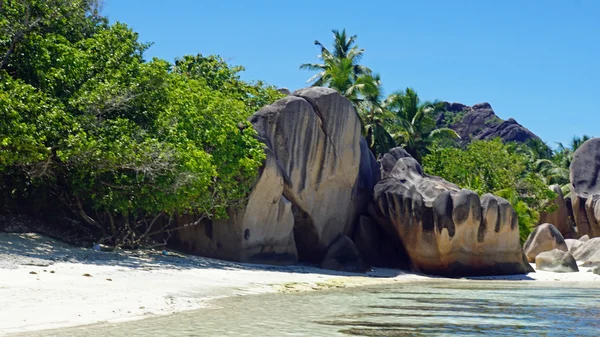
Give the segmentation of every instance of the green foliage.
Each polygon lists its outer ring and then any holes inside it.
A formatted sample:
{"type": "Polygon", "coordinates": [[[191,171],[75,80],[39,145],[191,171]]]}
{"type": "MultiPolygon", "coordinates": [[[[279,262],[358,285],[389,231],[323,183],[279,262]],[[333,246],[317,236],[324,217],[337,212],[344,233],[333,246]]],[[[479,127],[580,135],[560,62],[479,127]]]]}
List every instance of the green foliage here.
{"type": "Polygon", "coordinates": [[[147,62],[141,57],[148,45],[138,42],[138,35],[122,23],[110,25],[94,11],[95,2],[58,0],[46,1],[16,0],[2,3],[3,16],[0,22],[0,50],[8,61],[1,64],[0,75],[0,190],[6,207],[34,203],[46,210],[56,209],[57,203],[77,216],[86,224],[117,244],[132,246],[142,244],[151,228],[149,224],[162,215],[190,212],[209,218],[227,217],[226,210],[244,201],[266,156],[247,119],[257,109],[283,96],[278,91],[259,82],[249,84],[238,77],[242,67],[232,67],[217,56],[184,56],[173,64],[157,59],[147,62]]]}
{"type": "Polygon", "coordinates": [[[549,201],[553,200],[556,196],[547,186],[541,176],[527,170],[527,163],[529,159],[524,155],[516,151],[509,145],[503,144],[500,138],[492,141],[474,141],[466,149],[452,148],[435,149],[423,159],[424,169],[427,173],[439,176],[460,186],[474,191],[479,194],[492,193],[505,198],[512,204],[519,217],[519,225],[521,240],[525,240],[539,219],[539,211],[549,211],[549,201]]]}
{"type": "Polygon", "coordinates": [[[558,148],[552,152],[546,144],[541,150],[533,151],[531,170],[540,173],[544,178],[547,184],[557,184],[561,186],[563,193],[567,194],[569,190],[570,176],[570,167],[575,151],[586,141],[592,137],[583,134],[583,137],[574,136],[570,143],[570,144],[566,146],[561,143],[558,143],[558,148]],[[536,155],[541,152],[543,155],[536,155]]]}
{"type": "Polygon", "coordinates": [[[458,112],[445,112],[442,120],[440,124],[444,127],[451,127],[461,122],[464,117],[466,113],[466,109],[458,112]]]}

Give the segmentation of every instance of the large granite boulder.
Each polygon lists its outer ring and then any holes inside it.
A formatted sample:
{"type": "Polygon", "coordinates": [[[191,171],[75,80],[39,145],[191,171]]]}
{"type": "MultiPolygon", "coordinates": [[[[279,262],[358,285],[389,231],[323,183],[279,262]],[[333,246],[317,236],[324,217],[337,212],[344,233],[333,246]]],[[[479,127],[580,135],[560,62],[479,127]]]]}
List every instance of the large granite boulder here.
{"type": "Polygon", "coordinates": [[[563,273],[572,272],[578,272],[579,270],[576,261],[570,253],[558,249],[554,249],[549,251],[543,252],[535,257],[536,268],[540,270],[547,271],[563,273]]]}
{"type": "Polygon", "coordinates": [[[331,244],[321,264],[321,268],[331,270],[358,273],[364,273],[370,270],[370,268],[364,261],[354,243],[349,237],[342,235],[331,244]]]}
{"type": "Polygon", "coordinates": [[[554,225],[565,238],[574,238],[576,235],[573,221],[571,217],[561,189],[559,185],[553,185],[549,187],[557,196],[552,202],[555,207],[555,210],[551,212],[541,212],[540,217],[539,224],[549,223],[554,225]]]}
{"type": "Polygon", "coordinates": [[[173,238],[171,246],[188,253],[222,259],[255,263],[282,264],[291,264],[296,263],[298,259],[294,236],[294,216],[291,202],[282,195],[284,187],[284,174],[280,169],[272,152],[267,151],[267,158],[263,169],[245,206],[240,208],[233,208],[228,211],[229,219],[213,220],[199,218],[194,215],[183,215],[175,217],[172,226],[179,229],[173,232],[173,238]]]}
{"type": "Polygon", "coordinates": [[[600,138],[594,138],[587,141],[576,150],[570,168],[570,183],[572,207],[574,218],[578,231],[578,235],[589,235],[591,238],[600,236],[600,138]]]}
{"type": "Polygon", "coordinates": [[[434,274],[452,276],[518,274],[532,271],[531,267],[525,262],[520,243],[516,212],[506,200],[489,194],[480,197],[472,191],[461,189],[457,186],[442,179],[424,174],[418,162],[401,149],[395,148],[381,158],[382,180],[375,186],[374,197],[374,206],[371,213],[374,218],[390,235],[394,235],[403,243],[413,269],[417,271],[434,274]]]}
{"type": "Polygon", "coordinates": [[[543,224],[536,227],[529,236],[525,243],[523,248],[528,261],[531,262],[535,262],[535,259],[538,254],[555,249],[567,252],[568,248],[564,238],[555,226],[551,224],[543,224]]]}
{"type": "Polygon", "coordinates": [[[333,89],[315,87],[296,91],[257,112],[249,119],[265,147],[267,158],[246,203],[237,208],[229,210],[229,219],[216,221],[200,220],[191,217],[178,219],[179,224],[195,224],[175,233],[173,245],[187,252],[219,258],[247,262],[276,263],[294,263],[299,260],[320,263],[332,242],[342,235],[352,235],[355,224],[360,214],[367,212],[367,204],[371,201],[373,187],[379,179],[379,166],[361,135],[360,121],[351,103],[333,89]]]}

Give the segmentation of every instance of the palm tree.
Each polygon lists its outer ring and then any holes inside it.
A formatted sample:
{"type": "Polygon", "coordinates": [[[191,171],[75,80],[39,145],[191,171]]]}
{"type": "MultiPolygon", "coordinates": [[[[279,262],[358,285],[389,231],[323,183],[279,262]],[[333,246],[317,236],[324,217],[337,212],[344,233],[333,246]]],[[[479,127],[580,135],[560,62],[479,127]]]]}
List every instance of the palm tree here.
{"type": "Polygon", "coordinates": [[[380,76],[376,75],[363,75],[357,78],[354,84],[347,89],[345,94],[354,104],[357,110],[363,129],[363,133],[371,151],[375,157],[386,152],[397,145],[387,130],[393,122],[395,116],[388,111],[383,105],[383,93],[380,76]]]}
{"type": "Polygon", "coordinates": [[[416,92],[412,88],[407,88],[403,91],[399,91],[392,94],[383,102],[384,108],[392,112],[395,116],[395,128],[392,133],[392,136],[397,143],[402,145],[416,160],[421,161],[422,156],[428,153],[428,149],[432,144],[436,140],[447,138],[454,139],[460,139],[459,135],[453,130],[449,128],[436,128],[434,116],[443,110],[443,105],[439,102],[421,102],[416,92]]]}
{"type": "Polygon", "coordinates": [[[550,159],[546,158],[539,159],[535,161],[535,170],[543,175],[547,184],[559,184],[565,194],[568,193],[568,185],[570,181],[570,166],[574,156],[575,151],[587,140],[591,139],[591,137],[587,135],[583,135],[582,137],[574,136],[570,142],[571,143],[567,146],[559,142],[558,144],[558,148],[550,159]]]}
{"type": "Polygon", "coordinates": [[[360,75],[371,75],[371,70],[368,68],[359,64],[365,49],[360,49],[356,44],[357,35],[347,36],[345,29],[341,31],[336,30],[332,30],[334,38],[333,47],[331,51],[317,40],[313,43],[319,47],[321,52],[319,57],[324,63],[304,63],[299,68],[318,72],[306,82],[312,83],[312,86],[327,86],[336,90],[344,96],[348,89],[355,83],[360,75]]]}

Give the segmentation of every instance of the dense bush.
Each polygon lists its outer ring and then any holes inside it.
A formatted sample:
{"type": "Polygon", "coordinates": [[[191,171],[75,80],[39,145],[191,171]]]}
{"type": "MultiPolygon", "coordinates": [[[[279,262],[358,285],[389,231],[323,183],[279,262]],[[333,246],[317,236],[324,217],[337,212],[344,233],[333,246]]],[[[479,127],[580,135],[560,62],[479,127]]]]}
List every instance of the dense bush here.
{"type": "Polygon", "coordinates": [[[5,207],[16,211],[67,209],[85,224],[116,244],[135,246],[146,241],[153,218],[183,212],[194,212],[205,217],[227,217],[226,208],[245,200],[264,158],[263,150],[247,120],[248,115],[281,96],[276,90],[261,83],[246,83],[237,75],[244,68],[228,66],[220,57],[186,56],[172,63],[157,59],[147,62],[142,58],[147,45],[139,42],[137,34],[121,22],[111,25],[98,15],[96,2],[88,0],[58,0],[46,1],[22,0],[3,2],[0,23],[0,54],[3,58],[0,71],[0,189],[5,207]]]}
{"type": "Polygon", "coordinates": [[[479,194],[492,193],[505,198],[512,204],[518,214],[521,239],[525,240],[539,219],[539,212],[543,210],[551,210],[548,201],[553,200],[556,196],[546,185],[542,176],[527,170],[528,157],[516,151],[514,146],[510,144],[505,144],[499,139],[491,141],[473,141],[466,149],[454,148],[439,148],[435,149],[423,159],[424,170],[430,174],[439,176],[460,186],[474,191],[479,194]]]}

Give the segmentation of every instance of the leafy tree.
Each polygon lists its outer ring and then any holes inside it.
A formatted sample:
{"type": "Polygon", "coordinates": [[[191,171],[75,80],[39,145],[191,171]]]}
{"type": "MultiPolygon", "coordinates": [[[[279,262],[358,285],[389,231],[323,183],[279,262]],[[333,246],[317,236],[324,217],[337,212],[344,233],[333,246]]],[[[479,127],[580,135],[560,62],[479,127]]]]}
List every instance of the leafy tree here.
{"type": "Polygon", "coordinates": [[[80,0],[16,0],[0,2],[2,17],[0,21],[0,51],[6,60],[0,70],[0,192],[5,209],[28,211],[20,205],[36,205],[38,211],[54,212],[59,202],[59,210],[70,212],[92,231],[103,235],[105,241],[126,246],[145,244],[157,229],[157,219],[191,211],[205,218],[222,218],[227,216],[226,210],[237,205],[246,198],[265,157],[262,147],[246,119],[256,110],[283,95],[260,82],[248,83],[239,78],[240,67],[232,67],[216,56],[185,56],[172,64],[157,58],[147,63],[142,56],[148,45],[139,42],[137,34],[121,22],[111,25],[95,11],[95,2],[80,0]]]}
{"type": "Polygon", "coordinates": [[[474,191],[481,195],[487,193],[492,193],[505,198],[512,204],[519,217],[519,228],[522,241],[526,239],[539,219],[539,212],[550,208],[548,201],[553,200],[556,196],[547,186],[540,175],[526,170],[528,158],[520,153],[513,151],[509,145],[503,144],[500,138],[492,141],[475,141],[468,145],[467,149],[451,148],[435,149],[423,159],[424,169],[427,173],[439,176],[460,186],[474,191]]]}

